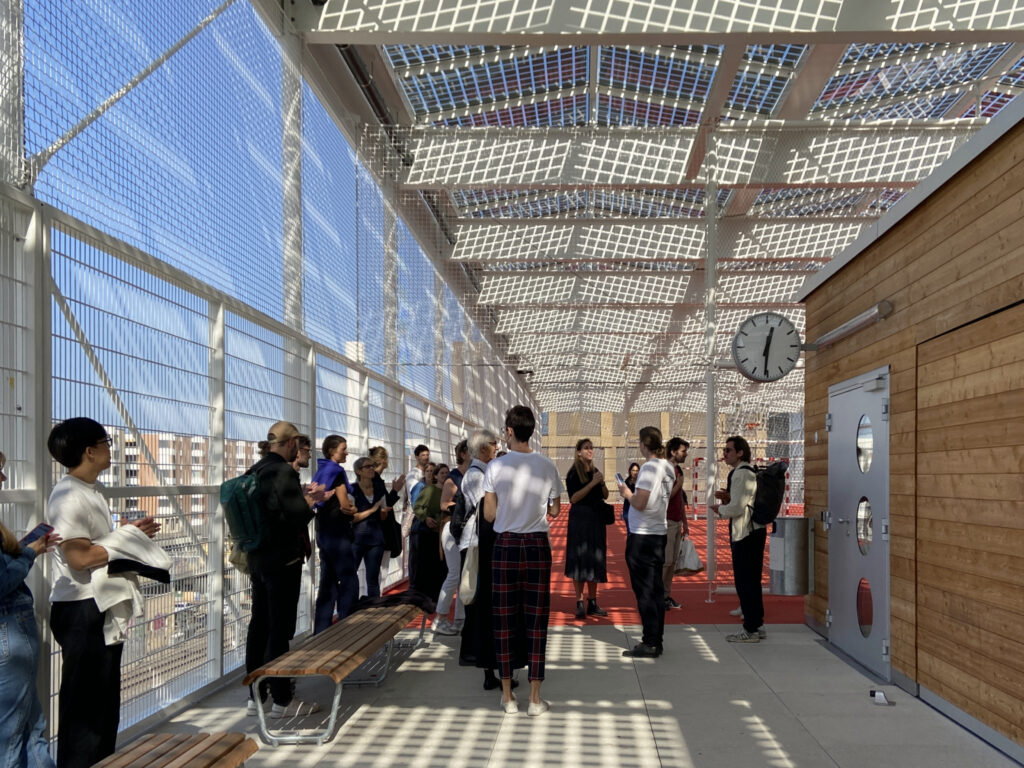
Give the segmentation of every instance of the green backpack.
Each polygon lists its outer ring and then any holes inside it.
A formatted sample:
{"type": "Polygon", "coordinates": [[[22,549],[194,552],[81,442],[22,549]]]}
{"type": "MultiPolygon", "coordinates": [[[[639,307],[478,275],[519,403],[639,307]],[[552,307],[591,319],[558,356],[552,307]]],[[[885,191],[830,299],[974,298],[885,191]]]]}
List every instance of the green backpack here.
{"type": "Polygon", "coordinates": [[[262,517],[258,497],[258,482],[256,473],[250,472],[226,481],[220,485],[220,501],[230,533],[233,548],[245,553],[252,552],[258,548],[262,539],[262,517]]]}

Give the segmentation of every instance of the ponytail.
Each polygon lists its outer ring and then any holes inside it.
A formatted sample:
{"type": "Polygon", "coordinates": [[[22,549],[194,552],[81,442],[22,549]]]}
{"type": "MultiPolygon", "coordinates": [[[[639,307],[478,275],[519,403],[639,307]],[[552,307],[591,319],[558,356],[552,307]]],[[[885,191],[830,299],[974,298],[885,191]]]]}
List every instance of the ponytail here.
{"type": "Polygon", "coordinates": [[[666,454],[665,446],[662,443],[662,433],[657,427],[649,426],[641,429],[639,433],[639,441],[653,456],[664,459],[666,454]]]}

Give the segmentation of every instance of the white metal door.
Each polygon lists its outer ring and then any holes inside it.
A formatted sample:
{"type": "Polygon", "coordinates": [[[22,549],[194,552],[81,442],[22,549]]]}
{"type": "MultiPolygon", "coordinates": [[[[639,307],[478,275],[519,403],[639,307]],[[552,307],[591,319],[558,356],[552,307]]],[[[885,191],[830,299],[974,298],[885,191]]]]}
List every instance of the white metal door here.
{"type": "Polygon", "coordinates": [[[828,477],[829,587],[829,640],[857,661],[886,680],[890,680],[889,561],[889,372],[887,366],[830,388],[828,425],[829,455],[828,477]]]}

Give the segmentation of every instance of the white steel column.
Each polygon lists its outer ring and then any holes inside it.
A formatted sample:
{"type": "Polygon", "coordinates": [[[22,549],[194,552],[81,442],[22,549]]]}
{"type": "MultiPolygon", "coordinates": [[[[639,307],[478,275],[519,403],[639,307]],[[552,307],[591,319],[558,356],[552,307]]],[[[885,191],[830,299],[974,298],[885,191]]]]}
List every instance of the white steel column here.
{"type": "Polygon", "coordinates": [[[706,492],[707,516],[707,553],[706,573],[709,584],[709,601],[711,601],[717,572],[716,551],[716,520],[710,506],[715,503],[717,457],[716,452],[717,414],[715,384],[715,338],[716,334],[718,222],[717,187],[712,180],[705,188],[706,233],[705,244],[706,251],[705,266],[706,283],[705,302],[705,355],[707,359],[706,380],[707,485],[706,492]]]}
{"type": "Polygon", "coordinates": [[[384,329],[384,359],[386,375],[391,382],[399,385],[398,368],[398,287],[399,283],[397,214],[389,203],[385,200],[383,244],[384,242],[382,294],[384,329]]]}
{"type": "Polygon", "coordinates": [[[444,353],[445,349],[444,326],[444,304],[443,299],[444,283],[439,273],[435,269],[434,273],[433,292],[434,323],[433,344],[434,402],[438,404],[444,404],[444,353]]]}
{"type": "MultiPolygon", "coordinates": [[[[216,486],[225,481],[225,435],[226,431],[225,364],[225,309],[223,303],[210,301],[209,308],[209,439],[208,453],[210,465],[210,482],[216,486]]],[[[224,609],[227,605],[224,596],[224,554],[226,535],[224,514],[217,497],[210,497],[209,504],[211,511],[211,529],[207,554],[208,572],[207,598],[210,606],[208,615],[211,631],[208,635],[208,659],[215,661],[215,670],[218,677],[224,675],[223,660],[223,643],[224,609]]],[[[236,606],[231,606],[237,615],[233,618],[238,619],[236,606]]]]}
{"type": "MultiPolygon", "coordinates": [[[[46,445],[47,437],[52,425],[52,320],[50,223],[41,204],[36,204],[33,210],[26,234],[25,253],[34,306],[26,318],[31,324],[30,335],[33,351],[25,394],[25,407],[27,412],[25,486],[34,489],[34,507],[41,520],[52,488],[52,461],[46,445]]],[[[48,586],[52,569],[51,558],[40,558],[40,562],[33,570],[32,584],[40,642],[40,657],[36,683],[40,701],[47,718],[47,735],[52,737],[58,727],[55,703],[50,697],[54,687],[52,658],[54,642],[49,623],[48,586]]]]}
{"type": "Polygon", "coordinates": [[[25,144],[24,137],[24,64],[22,54],[24,21],[22,0],[9,0],[0,6],[0,71],[6,75],[0,78],[0,179],[19,187],[23,181],[25,144]]]}

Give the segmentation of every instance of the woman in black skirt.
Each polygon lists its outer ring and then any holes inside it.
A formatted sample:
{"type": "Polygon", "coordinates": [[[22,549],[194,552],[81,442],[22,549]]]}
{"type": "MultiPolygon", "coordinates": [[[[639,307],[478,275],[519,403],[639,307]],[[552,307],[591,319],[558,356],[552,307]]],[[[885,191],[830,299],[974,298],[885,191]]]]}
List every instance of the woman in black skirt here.
{"type": "Polygon", "coordinates": [[[565,575],[573,580],[577,602],[576,619],[585,619],[587,615],[606,616],[607,612],[599,607],[597,600],[597,583],[607,582],[606,559],[606,528],[603,511],[609,494],[602,473],[593,466],[594,447],[590,439],[582,439],[577,442],[574,465],[567,474],[565,485],[571,504],[567,529],[565,575]],[[588,598],[585,606],[583,594],[585,584],[588,598]]]}

